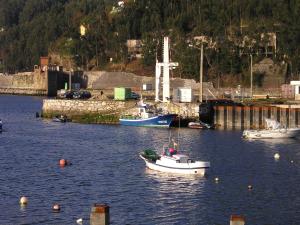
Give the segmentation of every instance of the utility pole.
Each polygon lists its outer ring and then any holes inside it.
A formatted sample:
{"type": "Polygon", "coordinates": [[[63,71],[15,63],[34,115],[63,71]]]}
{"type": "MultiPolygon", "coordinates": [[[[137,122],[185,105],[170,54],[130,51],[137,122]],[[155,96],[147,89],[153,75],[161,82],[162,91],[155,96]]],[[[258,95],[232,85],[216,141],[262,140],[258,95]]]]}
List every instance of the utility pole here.
{"type": "Polygon", "coordinates": [[[250,54],[250,80],[251,78],[250,83],[250,93],[252,99],[253,97],[253,72],[252,65],[253,63],[252,58],[252,54],[250,54]]]}
{"type": "Polygon", "coordinates": [[[200,48],[195,46],[191,44],[189,44],[189,48],[190,47],[200,50],[200,60],[199,64],[200,62],[199,75],[200,75],[199,80],[200,84],[199,91],[199,102],[202,103],[203,101],[203,59],[204,49],[203,42],[201,42],[201,46],[200,48]]]}
{"type": "Polygon", "coordinates": [[[203,42],[201,42],[201,49],[200,53],[201,51],[200,58],[200,82],[199,97],[199,102],[202,103],[203,99],[203,42]]]}
{"type": "Polygon", "coordinates": [[[69,74],[69,88],[70,92],[72,88],[71,85],[72,83],[71,78],[73,70],[74,69],[70,69],[69,74]]]}

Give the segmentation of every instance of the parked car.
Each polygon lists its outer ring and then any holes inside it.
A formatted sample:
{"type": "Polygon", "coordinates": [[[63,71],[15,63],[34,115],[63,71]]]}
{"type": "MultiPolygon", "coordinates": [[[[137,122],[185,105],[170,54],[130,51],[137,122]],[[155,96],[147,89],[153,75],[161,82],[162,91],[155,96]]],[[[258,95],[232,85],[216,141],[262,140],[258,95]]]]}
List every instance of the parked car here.
{"type": "Polygon", "coordinates": [[[91,93],[89,91],[83,90],[78,90],[80,91],[75,91],[73,94],[73,98],[76,99],[87,99],[91,97],[91,93]]]}
{"type": "Polygon", "coordinates": [[[140,95],[134,92],[131,92],[131,97],[129,98],[133,99],[138,100],[142,97],[140,95]]]}
{"type": "Polygon", "coordinates": [[[62,98],[71,99],[73,98],[74,91],[70,90],[65,91],[63,94],[62,93],[60,97],[62,98]]]}

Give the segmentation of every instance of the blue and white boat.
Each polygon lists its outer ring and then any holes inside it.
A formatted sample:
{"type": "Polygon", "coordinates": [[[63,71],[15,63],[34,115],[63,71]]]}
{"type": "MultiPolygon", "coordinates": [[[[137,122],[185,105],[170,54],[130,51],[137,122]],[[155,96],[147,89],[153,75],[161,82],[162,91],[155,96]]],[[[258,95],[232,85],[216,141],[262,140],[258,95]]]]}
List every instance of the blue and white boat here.
{"type": "Polygon", "coordinates": [[[151,110],[147,105],[142,103],[142,104],[138,105],[137,107],[137,111],[138,111],[136,115],[127,116],[123,116],[123,117],[119,119],[119,121],[121,125],[132,126],[153,127],[170,127],[170,126],[172,122],[177,116],[177,114],[159,114],[152,111],[151,110]]]}

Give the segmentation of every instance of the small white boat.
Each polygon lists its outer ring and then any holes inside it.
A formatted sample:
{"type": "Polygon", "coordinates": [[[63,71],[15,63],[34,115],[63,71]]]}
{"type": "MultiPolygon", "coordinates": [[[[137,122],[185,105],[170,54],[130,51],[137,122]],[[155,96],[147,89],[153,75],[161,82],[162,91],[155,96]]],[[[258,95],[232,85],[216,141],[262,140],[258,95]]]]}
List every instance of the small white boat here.
{"type": "Polygon", "coordinates": [[[267,139],[286,138],[295,138],[300,137],[300,128],[287,128],[283,127],[280,123],[274,120],[269,119],[265,119],[266,123],[266,129],[258,130],[247,130],[243,131],[243,136],[244,138],[253,139],[267,139]]]}
{"type": "Polygon", "coordinates": [[[200,121],[198,122],[190,122],[188,123],[188,127],[192,129],[211,129],[214,127],[211,125],[200,121]]]}
{"type": "Polygon", "coordinates": [[[204,176],[207,170],[210,166],[210,162],[199,161],[195,161],[191,159],[186,155],[182,154],[178,154],[176,151],[173,153],[168,151],[173,148],[165,147],[163,149],[164,154],[160,155],[155,152],[157,151],[151,150],[146,150],[141,153],[140,152],[140,156],[145,162],[147,167],[153,170],[157,170],[158,171],[171,173],[188,174],[194,174],[204,176]]]}

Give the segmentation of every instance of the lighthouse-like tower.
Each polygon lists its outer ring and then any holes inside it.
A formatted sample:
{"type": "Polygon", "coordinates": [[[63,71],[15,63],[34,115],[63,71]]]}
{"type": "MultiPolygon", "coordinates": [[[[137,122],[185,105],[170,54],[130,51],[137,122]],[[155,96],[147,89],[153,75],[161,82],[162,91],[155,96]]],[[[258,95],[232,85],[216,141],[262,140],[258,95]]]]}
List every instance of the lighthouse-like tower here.
{"type": "Polygon", "coordinates": [[[170,62],[169,55],[169,47],[170,49],[169,42],[169,37],[164,37],[163,52],[163,62],[156,62],[156,69],[155,73],[156,77],[155,82],[155,101],[159,102],[157,101],[169,102],[170,96],[170,68],[172,68],[178,66],[178,62],[170,62]],[[161,100],[159,99],[160,81],[161,71],[163,71],[163,82],[162,80],[163,88],[163,99],[161,100]]]}

